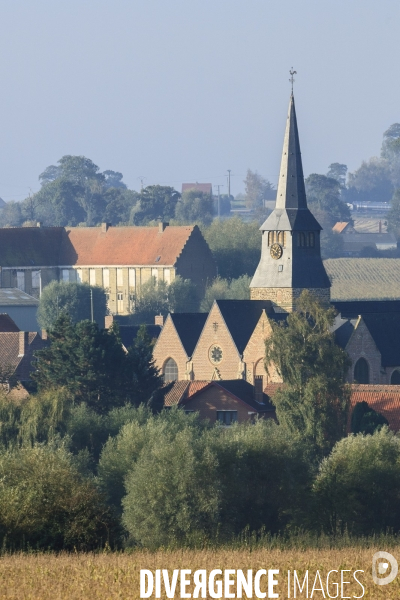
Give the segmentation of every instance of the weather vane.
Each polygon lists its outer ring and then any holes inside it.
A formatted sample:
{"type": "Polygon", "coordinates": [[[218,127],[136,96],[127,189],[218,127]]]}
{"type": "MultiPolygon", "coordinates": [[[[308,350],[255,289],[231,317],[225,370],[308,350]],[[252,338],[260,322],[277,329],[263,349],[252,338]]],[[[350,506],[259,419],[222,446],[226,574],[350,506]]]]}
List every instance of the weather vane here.
{"type": "Polygon", "coordinates": [[[293,67],[291,67],[290,74],[291,76],[289,80],[291,83],[292,93],[293,95],[293,86],[295,79],[294,80],[294,75],[298,73],[294,70],[293,71],[293,67]]]}

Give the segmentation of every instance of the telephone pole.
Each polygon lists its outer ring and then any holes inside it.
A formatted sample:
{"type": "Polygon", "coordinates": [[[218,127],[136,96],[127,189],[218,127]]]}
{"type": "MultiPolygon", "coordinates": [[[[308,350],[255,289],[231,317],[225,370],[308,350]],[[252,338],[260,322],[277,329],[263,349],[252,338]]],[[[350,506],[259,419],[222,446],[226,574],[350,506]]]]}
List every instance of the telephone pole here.
{"type": "Polygon", "coordinates": [[[139,176],[138,179],[140,180],[141,184],[141,192],[143,189],[143,183],[146,178],[147,177],[141,176],[139,176]]]}
{"type": "Polygon", "coordinates": [[[221,184],[213,186],[217,188],[218,198],[218,218],[220,218],[220,188],[225,186],[222,185],[221,184]]]}
{"type": "Polygon", "coordinates": [[[230,200],[231,191],[230,193],[230,185],[231,173],[231,169],[229,169],[227,170],[228,174],[228,196],[230,200]]]}

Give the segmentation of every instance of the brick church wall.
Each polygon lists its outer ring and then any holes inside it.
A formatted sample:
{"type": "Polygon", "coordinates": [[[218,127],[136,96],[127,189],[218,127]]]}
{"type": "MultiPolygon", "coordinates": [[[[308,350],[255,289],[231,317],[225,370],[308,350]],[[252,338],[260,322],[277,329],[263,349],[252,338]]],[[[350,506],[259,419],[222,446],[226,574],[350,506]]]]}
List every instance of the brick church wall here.
{"type": "Polygon", "coordinates": [[[270,373],[268,374],[264,365],[265,349],[265,340],[271,335],[272,331],[271,324],[265,312],[263,312],[251,336],[243,354],[243,359],[246,364],[246,380],[254,386],[255,376],[263,376],[263,389],[268,382],[280,382],[281,380],[275,369],[270,369],[270,373]]]}
{"type": "Polygon", "coordinates": [[[153,354],[156,366],[162,374],[164,364],[168,358],[173,358],[177,364],[178,368],[178,379],[182,380],[186,379],[186,373],[188,357],[184,349],[171,318],[168,316],[159,337],[154,347],[153,354]]]}
{"type": "MultiPolygon", "coordinates": [[[[271,300],[274,305],[282,310],[282,312],[293,312],[295,309],[297,301],[300,295],[305,290],[302,288],[250,288],[250,298],[253,300],[271,300]]],[[[330,288],[311,288],[307,290],[325,305],[329,305],[330,301],[330,288]]]]}
{"type": "Polygon", "coordinates": [[[381,374],[381,355],[371,335],[362,318],[360,318],[346,347],[346,350],[352,362],[352,365],[349,371],[348,380],[350,383],[354,383],[354,368],[358,359],[362,357],[367,361],[369,368],[370,384],[386,383],[386,381],[382,381],[381,374]]]}
{"type": "Polygon", "coordinates": [[[239,378],[238,375],[241,359],[230,333],[216,304],[214,304],[211,310],[193,355],[194,380],[211,380],[216,367],[218,369],[221,379],[231,380],[239,378]],[[223,354],[222,360],[218,364],[213,364],[209,358],[209,350],[213,345],[217,345],[221,347],[223,354]]]}

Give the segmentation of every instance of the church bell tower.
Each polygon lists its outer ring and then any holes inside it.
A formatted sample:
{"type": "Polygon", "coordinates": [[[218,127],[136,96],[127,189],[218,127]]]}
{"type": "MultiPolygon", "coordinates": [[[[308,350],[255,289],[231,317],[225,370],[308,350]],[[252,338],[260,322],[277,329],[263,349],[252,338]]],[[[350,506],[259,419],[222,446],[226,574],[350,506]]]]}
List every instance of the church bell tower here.
{"type": "Polygon", "coordinates": [[[307,206],[293,91],[290,100],[282,156],[275,209],[260,228],[262,232],[262,249],[260,262],[250,285],[250,298],[257,300],[271,300],[277,309],[283,312],[292,312],[296,307],[296,301],[305,288],[327,305],[330,301],[330,282],[323,264],[320,251],[320,237],[321,227],[307,206]]]}

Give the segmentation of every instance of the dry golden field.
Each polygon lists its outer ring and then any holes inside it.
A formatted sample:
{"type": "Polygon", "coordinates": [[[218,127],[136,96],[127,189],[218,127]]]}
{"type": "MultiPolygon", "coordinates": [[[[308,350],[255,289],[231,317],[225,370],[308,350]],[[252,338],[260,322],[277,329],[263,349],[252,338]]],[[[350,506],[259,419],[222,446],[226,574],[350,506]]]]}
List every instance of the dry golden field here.
{"type": "MultiPolygon", "coordinates": [[[[150,553],[146,552],[122,553],[55,555],[47,554],[7,555],[0,558],[0,599],[33,600],[135,599],[140,597],[139,588],[139,570],[172,569],[205,569],[209,572],[213,569],[280,569],[279,584],[275,589],[279,594],[279,598],[288,598],[286,581],[288,569],[296,569],[303,578],[305,570],[309,569],[310,581],[314,579],[316,571],[320,572],[322,581],[326,581],[326,574],[333,569],[365,570],[364,574],[358,575],[365,588],[364,598],[392,600],[400,598],[400,573],[396,580],[387,586],[373,585],[371,575],[371,561],[373,553],[384,548],[369,550],[358,548],[348,548],[341,550],[289,550],[285,551],[273,550],[238,551],[234,550],[175,551],[150,553]]],[[[344,587],[344,596],[360,596],[362,592],[360,585],[355,584],[344,587]]],[[[396,558],[400,559],[400,547],[389,549],[396,558]]],[[[322,591],[315,591],[312,598],[324,598],[322,591]]],[[[297,593],[297,598],[306,598],[308,595],[297,593]]],[[[174,598],[181,597],[178,587],[174,598]]],[[[335,590],[330,588],[331,597],[335,597],[335,590]]],[[[346,574],[345,580],[350,580],[351,574],[346,574]]],[[[163,589],[161,597],[166,598],[163,589]]]]}

